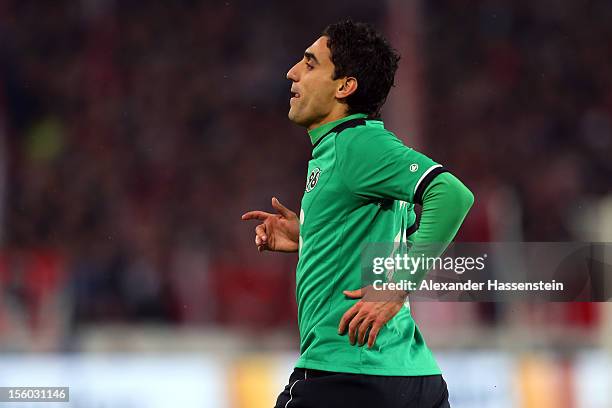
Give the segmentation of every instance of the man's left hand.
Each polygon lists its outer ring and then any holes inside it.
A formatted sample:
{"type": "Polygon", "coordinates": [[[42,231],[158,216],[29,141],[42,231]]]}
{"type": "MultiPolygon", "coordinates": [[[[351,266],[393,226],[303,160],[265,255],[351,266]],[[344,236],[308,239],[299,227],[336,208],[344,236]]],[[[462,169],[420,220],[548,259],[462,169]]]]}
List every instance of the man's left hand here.
{"type": "Polygon", "coordinates": [[[338,329],[338,334],[344,334],[348,326],[349,340],[352,346],[357,340],[360,346],[365,343],[366,333],[368,333],[367,343],[369,348],[373,346],[379,332],[384,325],[399,312],[405,301],[407,293],[402,291],[391,291],[375,290],[371,285],[363,288],[351,291],[342,291],[346,296],[353,299],[361,299],[347,311],[346,311],[341,320],[338,329]]]}

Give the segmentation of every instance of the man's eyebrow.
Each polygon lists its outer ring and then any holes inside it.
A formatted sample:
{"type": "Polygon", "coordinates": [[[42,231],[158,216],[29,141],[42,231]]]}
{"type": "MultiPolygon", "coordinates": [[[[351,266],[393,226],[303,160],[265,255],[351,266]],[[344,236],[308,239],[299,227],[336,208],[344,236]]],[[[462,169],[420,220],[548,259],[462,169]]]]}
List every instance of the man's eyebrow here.
{"type": "Polygon", "coordinates": [[[304,53],[304,57],[308,60],[312,60],[317,64],[319,64],[319,62],[315,55],[312,53],[308,51],[305,51],[304,53]]]}

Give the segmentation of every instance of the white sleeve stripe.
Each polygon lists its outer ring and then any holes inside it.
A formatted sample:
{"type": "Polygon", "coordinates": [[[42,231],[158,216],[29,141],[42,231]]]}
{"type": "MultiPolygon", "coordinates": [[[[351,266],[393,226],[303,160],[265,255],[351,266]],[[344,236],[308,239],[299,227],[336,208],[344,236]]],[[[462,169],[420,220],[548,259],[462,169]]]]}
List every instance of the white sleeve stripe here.
{"type": "Polygon", "coordinates": [[[424,172],[420,178],[417,182],[415,186],[413,194],[416,194],[416,190],[417,191],[420,184],[425,178],[428,174],[436,168],[442,167],[442,165],[441,164],[437,164],[435,165],[434,165],[424,172]]]}

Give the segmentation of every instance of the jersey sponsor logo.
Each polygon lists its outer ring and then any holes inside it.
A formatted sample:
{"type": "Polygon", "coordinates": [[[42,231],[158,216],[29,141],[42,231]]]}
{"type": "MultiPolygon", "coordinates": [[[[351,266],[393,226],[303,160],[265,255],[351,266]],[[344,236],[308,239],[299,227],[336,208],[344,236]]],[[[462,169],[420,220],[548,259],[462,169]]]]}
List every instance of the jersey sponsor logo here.
{"type": "Polygon", "coordinates": [[[418,164],[414,163],[412,164],[411,164],[409,168],[412,173],[413,171],[413,173],[417,171],[419,167],[418,164]]]}
{"type": "Polygon", "coordinates": [[[313,169],[310,174],[307,181],[306,186],[306,192],[309,192],[313,190],[317,184],[320,176],[321,171],[318,167],[314,169],[313,169]]]}

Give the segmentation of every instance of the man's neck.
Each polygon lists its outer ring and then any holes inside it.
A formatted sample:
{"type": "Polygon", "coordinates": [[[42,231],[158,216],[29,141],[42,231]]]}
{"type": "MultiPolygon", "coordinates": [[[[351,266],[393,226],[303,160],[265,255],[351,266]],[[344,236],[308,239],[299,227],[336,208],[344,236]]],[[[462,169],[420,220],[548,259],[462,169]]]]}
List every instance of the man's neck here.
{"type": "Polygon", "coordinates": [[[336,120],[327,122],[313,129],[308,131],[309,136],[313,145],[314,145],[323,137],[329,132],[337,126],[342,123],[350,120],[359,118],[364,119],[368,116],[362,113],[357,114],[345,115],[336,120]]]}
{"type": "Polygon", "coordinates": [[[346,110],[347,109],[343,106],[339,109],[331,112],[324,118],[308,126],[306,130],[310,131],[326,124],[343,118],[349,115],[346,110]]]}

